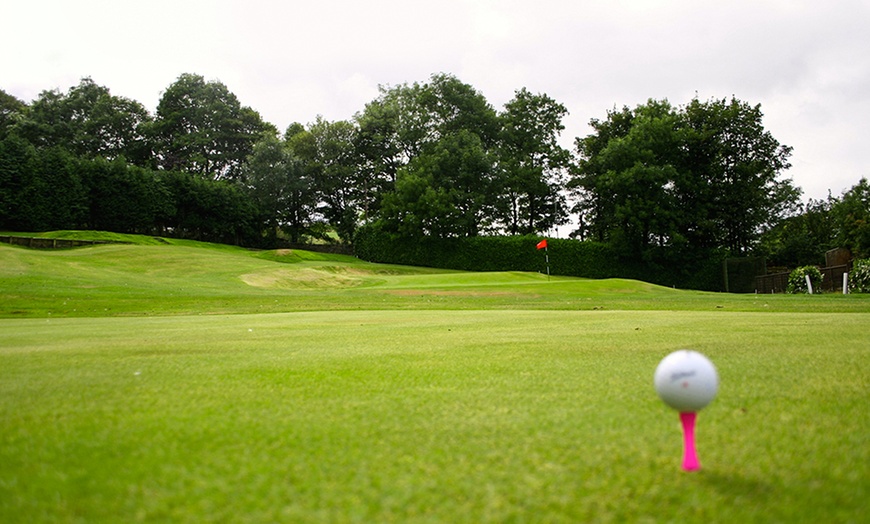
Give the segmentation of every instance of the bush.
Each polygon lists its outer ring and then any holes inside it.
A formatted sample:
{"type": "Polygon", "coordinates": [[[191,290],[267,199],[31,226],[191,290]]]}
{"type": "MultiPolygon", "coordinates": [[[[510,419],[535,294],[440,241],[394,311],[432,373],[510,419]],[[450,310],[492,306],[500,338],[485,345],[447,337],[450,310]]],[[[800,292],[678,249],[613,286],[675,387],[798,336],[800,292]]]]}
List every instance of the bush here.
{"type": "Polygon", "coordinates": [[[804,266],[798,268],[791,272],[788,280],[787,293],[794,294],[809,293],[805,276],[809,276],[811,281],[814,292],[819,292],[821,288],[822,275],[819,269],[815,266],[804,266]]]}
{"type": "Polygon", "coordinates": [[[854,261],[852,270],[849,275],[849,288],[851,292],[866,293],[870,292],[870,258],[866,259],[860,259],[854,261]]]}
{"type": "MultiPolygon", "coordinates": [[[[474,271],[527,271],[544,273],[547,269],[544,252],[536,249],[541,236],[483,236],[463,238],[403,237],[385,230],[381,223],[376,222],[359,228],[354,238],[354,252],[360,259],[373,262],[474,271]]],[[[666,286],[715,291],[722,291],[722,253],[680,253],[672,251],[653,252],[647,261],[622,257],[609,246],[598,242],[548,238],[550,271],[552,275],[572,276],[598,279],[619,277],[635,279],[666,286]]]]}

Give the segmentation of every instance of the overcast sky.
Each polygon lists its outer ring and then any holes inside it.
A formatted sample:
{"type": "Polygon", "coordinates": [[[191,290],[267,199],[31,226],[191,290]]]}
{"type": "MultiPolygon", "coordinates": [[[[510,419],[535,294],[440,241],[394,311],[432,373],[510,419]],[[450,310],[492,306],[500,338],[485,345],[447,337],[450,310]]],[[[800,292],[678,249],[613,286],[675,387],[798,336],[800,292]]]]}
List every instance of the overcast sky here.
{"type": "Polygon", "coordinates": [[[350,119],[378,94],[378,86],[427,81],[432,73],[450,73],[479,90],[498,111],[521,88],[551,96],[569,109],[562,144],[572,148],[575,137],[588,135],[590,118],[605,118],[607,110],[665,98],[678,107],[693,99],[736,98],[762,106],[765,127],[782,143],[793,147],[792,168],[786,172],[810,199],[837,196],[870,174],[866,158],[870,140],[870,0],[639,0],[635,1],[547,0],[305,0],[136,0],[5,0],[2,10],[0,88],[29,103],[47,88],[66,91],[86,75],[115,94],[140,101],[153,113],[163,91],[184,72],[223,82],[245,104],[283,131],[291,122],[311,123],[318,114],[332,121],[350,119]]]}

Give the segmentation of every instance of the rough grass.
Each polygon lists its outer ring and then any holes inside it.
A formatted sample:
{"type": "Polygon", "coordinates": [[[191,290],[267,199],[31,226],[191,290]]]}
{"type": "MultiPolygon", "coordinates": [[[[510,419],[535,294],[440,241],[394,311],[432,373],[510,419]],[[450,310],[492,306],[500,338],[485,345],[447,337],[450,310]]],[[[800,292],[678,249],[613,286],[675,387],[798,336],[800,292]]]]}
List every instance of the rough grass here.
{"type": "Polygon", "coordinates": [[[862,522],[870,512],[870,412],[867,408],[870,303],[862,296],[766,297],[693,293],[632,282],[552,279],[532,274],[470,274],[373,265],[304,252],[255,253],[208,245],[101,246],[53,253],[0,246],[0,389],[0,522],[862,522]],[[721,394],[698,418],[697,437],[702,470],[688,475],[679,469],[681,445],[677,416],[658,400],[651,386],[654,367],[666,353],[686,346],[704,352],[718,365],[721,394]],[[290,285],[293,269],[337,280],[326,286],[290,285]],[[277,273],[284,283],[250,285],[241,277],[277,273]],[[4,300],[12,295],[18,314],[4,300]]]}

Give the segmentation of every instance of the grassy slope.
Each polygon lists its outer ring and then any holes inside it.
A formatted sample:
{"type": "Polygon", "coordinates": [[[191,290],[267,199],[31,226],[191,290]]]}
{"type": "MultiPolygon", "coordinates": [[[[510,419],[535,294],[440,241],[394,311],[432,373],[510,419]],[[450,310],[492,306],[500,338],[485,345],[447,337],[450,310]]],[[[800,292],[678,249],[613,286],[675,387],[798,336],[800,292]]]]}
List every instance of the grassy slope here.
{"type": "Polygon", "coordinates": [[[738,296],[680,291],[620,280],[590,281],[508,273],[474,274],[366,264],[353,259],[303,252],[256,252],[185,242],[175,245],[160,242],[45,252],[0,245],[0,408],[0,522],[146,521],[439,522],[554,521],[857,522],[870,511],[870,416],[865,399],[870,380],[867,339],[870,302],[863,296],[738,296]],[[699,416],[698,439],[703,471],[689,475],[679,472],[680,437],[676,418],[652,393],[652,371],[663,355],[682,346],[704,351],[718,366],[722,384],[719,398],[699,416]]]}
{"type": "Polygon", "coordinates": [[[194,314],[255,313],[325,310],[396,309],[553,309],[565,310],[632,309],[762,311],[868,311],[870,303],[866,295],[812,297],[733,295],[674,290],[632,281],[553,278],[531,273],[472,273],[371,264],[350,257],[306,252],[254,252],[226,246],[142,237],[113,235],[115,239],[138,240],[138,244],[101,246],[58,251],[39,251],[0,244],[0,317],[185,315],[194,314]]]}

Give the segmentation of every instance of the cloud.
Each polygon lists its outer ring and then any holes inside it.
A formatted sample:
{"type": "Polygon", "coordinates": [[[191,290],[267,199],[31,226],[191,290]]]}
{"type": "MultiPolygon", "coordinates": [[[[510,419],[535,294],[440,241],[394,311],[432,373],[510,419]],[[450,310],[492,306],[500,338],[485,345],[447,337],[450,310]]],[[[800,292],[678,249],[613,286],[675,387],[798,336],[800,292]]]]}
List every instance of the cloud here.
{"type": "Polygon", "coordinates": [[[0,67],[0,88],[29,102],[45,89],[65,90],[87,75],[116,94],[136,99],[153,111],[162,93],[181,73],[195,73],[224,82],[242,101],[281,129],[293,122],[309,123],[319,114],[330,120],[350,119],[377,95],[378,86],[426,81],[432,73],[450,72],[482,92],[498,109],[521,87],[548,94],[569,108],[563,145],[589,132],[588,120],[605,117],[608,109],[664,98],[679,106],[697,96],[702,99],[735,97],[763,107],[766,126],[778,140],[795,148],[790,174],[809,197],[823,198],[830,188],[836,196],[869,174],[861,143],[870,133],[870,31],[870,5],[863,1],[753,0],[576,1],[412,0],[235,1],[155,0],[149,2],[13,0],[3,7],[6,23],[0,43],[8,51],[0,67]]]}

